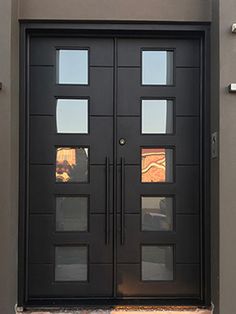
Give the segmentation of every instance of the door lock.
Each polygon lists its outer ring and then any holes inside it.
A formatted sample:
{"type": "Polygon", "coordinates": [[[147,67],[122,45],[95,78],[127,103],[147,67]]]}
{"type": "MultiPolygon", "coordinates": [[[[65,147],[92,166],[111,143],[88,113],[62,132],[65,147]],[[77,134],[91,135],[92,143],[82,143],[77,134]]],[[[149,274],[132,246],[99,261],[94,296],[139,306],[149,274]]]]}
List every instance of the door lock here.
{"type": "Polygon", "coordinates": [[[119,141],[120,146],[121,145],[125,145],[126,141],[124,138],[121,138],[119,141]]]}

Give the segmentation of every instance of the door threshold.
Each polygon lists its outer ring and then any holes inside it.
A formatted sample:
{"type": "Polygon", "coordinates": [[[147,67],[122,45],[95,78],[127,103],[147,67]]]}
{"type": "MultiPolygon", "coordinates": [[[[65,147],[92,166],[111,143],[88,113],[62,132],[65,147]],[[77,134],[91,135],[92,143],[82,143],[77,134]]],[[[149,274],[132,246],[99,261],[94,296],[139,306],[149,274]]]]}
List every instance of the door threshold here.
{"type": "Polygon", "coordinates": [[[208,308],[202,308],[190,306],[116,306],[104,308],[105,307],[94,307],[90,308],[86,307],[82,307],[70,309],[61,307],[62,308],[48,309],[43,308],[34,309],[30,309],[16,308],[16,314],[74,314],[139,314],[137,313],[144,314],[150,314],[150,312],[157,314],[178,314],[182,313],[187,314],[213,314],[212,309],[208,308]]]}

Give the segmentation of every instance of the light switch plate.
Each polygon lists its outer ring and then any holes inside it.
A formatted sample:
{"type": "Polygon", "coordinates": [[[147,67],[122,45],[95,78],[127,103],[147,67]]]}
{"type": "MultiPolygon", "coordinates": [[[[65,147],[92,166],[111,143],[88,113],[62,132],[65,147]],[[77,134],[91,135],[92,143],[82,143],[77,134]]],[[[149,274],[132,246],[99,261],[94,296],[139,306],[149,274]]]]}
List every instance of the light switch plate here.
{"type": "Polygon", "coordinates": [[[213,159],[218,157],[218,132],[214,132],[213,134],[212,132],[211,139],[211,158],[213,159]]]}

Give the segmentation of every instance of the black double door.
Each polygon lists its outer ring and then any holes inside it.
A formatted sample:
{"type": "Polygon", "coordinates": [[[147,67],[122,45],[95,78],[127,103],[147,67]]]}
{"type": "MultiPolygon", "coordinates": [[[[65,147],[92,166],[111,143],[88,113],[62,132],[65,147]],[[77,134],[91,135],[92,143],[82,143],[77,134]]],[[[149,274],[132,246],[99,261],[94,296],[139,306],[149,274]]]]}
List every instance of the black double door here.
{"type": "Polygon", "coordinates": [[[36,36],[31,38],[29,54],[29,140],[28,229],[27,292],[30,300],[89,299],[113,300],[138,299],[199,299],[201,294],[201,243],[200,229],[201,191],[200,170],[200,56],[198,40],[180,39],[49,37],[36,36]]]}

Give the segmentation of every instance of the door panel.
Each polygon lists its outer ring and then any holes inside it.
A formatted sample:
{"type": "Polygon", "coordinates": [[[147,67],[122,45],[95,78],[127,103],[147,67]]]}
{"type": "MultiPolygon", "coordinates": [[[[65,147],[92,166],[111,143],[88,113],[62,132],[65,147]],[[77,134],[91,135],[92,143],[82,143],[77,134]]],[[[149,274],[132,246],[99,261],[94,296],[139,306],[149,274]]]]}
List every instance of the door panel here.
{"type": "MultiPolygon", "coordinates": [[[[29,151],[29,174],[30,178],[29,189],[29,258],[28,262],[29,280],[29,297],[80,297],[111,296],[113,292],[113,211],[111,205],[111,201],[113,197],[113,181],[112,177],[113,167],[113,94],[113,39],[100,40],[98,44],[96,39],[48,39],[38,37],[33,39],[31,43],[30,74],[30,82],[29,151]],[[60,48],[71,55],[77,51],[87,51],[88,57],[82,67],[88,69],[88,84],[59,84],[57,76],[62,65],[59,54],[60,48]],[[64,100],[64,107],[59,109],[58,105],[60,100],[64,100]],[[75,131],[70,131],[72,122],[73,127],[75,131]],[[82,199],[86,200],[82,208],[82,199]],[[83,123],[83,127],[76,124],[83,123]],[[100,283],[105,279],[104,285],[100,283]]],[[[72,72],[64,74],[74,79],[73,68],[76,64],[66,63],[72,72]]]]}
{"type": "Polygon", "coordinates": [[[29,64],[28,157],[28,199],[27,226],[28,238],[27,283],[29,299],[35,300],[77,299],[79,304],[84,299],[92,300],[98,298],[105,302],[110,299],[117,303],[130,299],[181,299],[201,299],[201,266],[201,203],[202,167],[200,91],[200,43],[198,39],[164,38],[114,38],[66,36],[59,35],[52,37],[35,36],[30,39],[29,64]],[[67,56],[62,62],[62,52],[67,56]],[[64,70],[64,82],[61,77],[64,70]]]}
{"type": "Polygon", "coordinates": [[[118,142],[117,151],[118,160],[123,162],[119,168],[120,173],[125,177],[118,186],[118,218],[117,243],[118,295],[125,296],[150,296],[155,297],[166,296],[197,295],[200,289],[199,280],[200,249],[199,242],[200,235],[199,222],[199,173],[200,149],[199,90],[200,86],[199,75],[199,52],[196,40],[189,43],[173,40],[127,40],[121,39],[118,43],[118,85],[117,89],[118,97],[117,112],[118,140],[122,138],[124,143],[118,142]],[[142,200],[149,197],[149,201],[144,209],[142,200]],[[148,118],[144,116],[144,105],[148,106],[147,110],[148,118]],[[174,201],[171,209],[168,204],[167,198],[174,201]],[[164,123],[163,127],[158,129],[156,125],[164,123]],[[142,126],[145,121],[147,134],[142,126]],[[195,279],[194,284],[190,282],[189,278],[195,279]],[[159,70],[161,77],[155,73],[159,70]],[[118,236],[123,233],[123,239],[118,236]],[[166,52],[173,51],[171,55],[166,52]],[[173,61],[170,59],[173,54],[173,61]],[[147,229],[143,228],[144,223],[147,229]]]}

